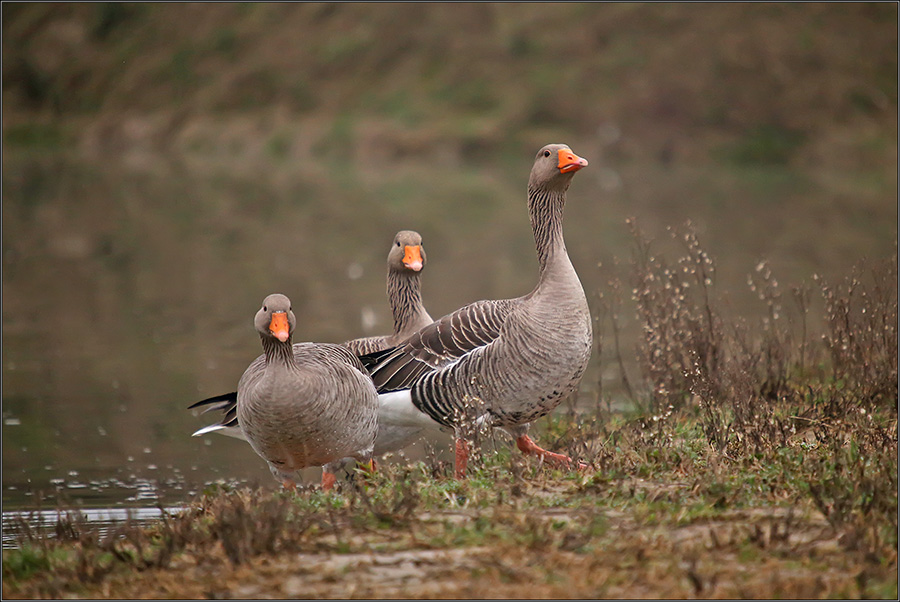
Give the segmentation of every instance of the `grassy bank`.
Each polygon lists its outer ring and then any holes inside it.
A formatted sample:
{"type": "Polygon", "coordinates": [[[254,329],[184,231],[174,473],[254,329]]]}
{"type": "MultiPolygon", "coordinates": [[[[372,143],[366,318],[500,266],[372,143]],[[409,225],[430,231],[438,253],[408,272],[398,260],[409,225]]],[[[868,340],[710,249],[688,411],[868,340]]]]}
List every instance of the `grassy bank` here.
{"type": "MultiPolygon", "coordinates": [[[[58,539],[24,540],[22,549],[4,552],[4,597],[323,597],[587,597],[890,598],[896,596],[896,418],[880,414],[856,414],[845,419],[806,416],[796,444],[773,447],[738,460],[713,450],[703,432],[701,416],[673,415],[647,426],[644,419],[608,419],[588,441],[600,453],[584,455],[602,468],[582,475],[545,470],[505,451],[489,454],[467,482],[451,480],[446,466],[422,463],[410,467],[388,466],[367,486],[347,487],[338,495],[309,490],[296,496],[261,490],[210,490],[192,503],[190,509],[146,530],[126,525],[100,538],[76,519],[63,519],[57,527],[58,539]]],[[[569,437],[585,428],[562,420],[553,423],[553,432],[569,437]]],[[[796,419],[797,407],[784,408],[785,419],[796,419]]]]}
{"type": "Polygon", "coordinates": [[[624,302],[633,303],[646,335],[636,350],[642,373],[622,376],[634,409],[614,411],[602,390],[591,412],[561,409],[540,424],[539,439],[549,449],[564,450],[592,465],[584,472],[558,472],[515,454],[501,436],[484,435],[468,481],[451,479],[452,467],[434,457],[411,465],[387,461],[369,483],[349,479],[337,494],[309,488],[295,495],[267,490],[208,488],[182,512],[148,527],[125,524],[103,535],[72,512],[59,520],[51,537],[18,524],[19,549],[3,551],[3,597],[458,597],[895,598],[897,594],[897,259],[863,266],[844,280],[784,291],[761,264],[749,285],[771,312],[758,323],[725,320],[710,287],[716,267],[689,228],[674,233],[684,252],[674,256],[656,255],[636,226],[629,282],[610,282],[610,290],[632,292],[608,295],[596,342],[619,349],[614,334],[624,302]],[[821,295],[826,308],[824,325],[805,324],[805,310],[812,294],[821,295]]]}

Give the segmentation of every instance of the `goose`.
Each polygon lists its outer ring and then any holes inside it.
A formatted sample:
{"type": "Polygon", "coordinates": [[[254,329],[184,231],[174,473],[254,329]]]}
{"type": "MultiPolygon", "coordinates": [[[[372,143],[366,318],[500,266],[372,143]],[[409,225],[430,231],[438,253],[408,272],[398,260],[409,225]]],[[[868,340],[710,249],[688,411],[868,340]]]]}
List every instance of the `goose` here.
{"type": "MultiPolygon", "coordinates": [[[[265,298],[253,321],[262,341],[263,353],[252,362],[239,380],[235,406],[232,410],[241,434],[257,454],[266,461],[274,477],[288,489],[296,489],[296,471],[310,467],[323,465],[322,488],[329,491],[335,483],[335,470],[344,457],[352,457],[365,466],[371,462],[377,424],[378,397],[372,382],[357,356],[341,345],[326,343],[291,343],[296,321],[288,296],[275,293],[265,298]]],[[[222,423],[201,429],[198,433],[228,428],[230,421],[228,415],[222,423]]]]}
{"type": "MultiPolygon", "coordinates": [[[[392,335],[359,338],[342,343],[358,356],[391,348],[433,321],[422,303],[420,287],[420,275],[427,261],[421,234],[410,230],[401,230],[396,234],[387,258],[387,294],[393,317],[394,329],[392,335]]],[[[374,457],[380,457],[387,453],[397,451],[410,445],[422,435],[424,428],[417,426],[379,425],[374,447],[374,457]]]]}
{"type": "MultiPolygon", "coordinates": [[[[354,354],[361,355],[390,348],[433,321],[422,303],[420,276],[427,262],[422,236],[418,232],[410,230],[400,230],[394,237],[387,258],[387,294],[393,317],[394,325],[394,334],[354,339],[341,343],[354,354]]],[[[238,425],[236,407],[237,391],[208,398],[192,404],[189,409],[206,405],[204,412],[220,410],[224,416],[221,422],[197,430],[193,436],[214,432],[240,439],[247,440],[238,425]]],[[[419,427],[379,427],[374,450],[374,456],[381,456],[386,453],[396,451],[408,446],[421,436],[423,429],[419,427]]]]}
{"type": "Polygon", "coordinates": [[[527,193],[529,212],[540,271],[537,285],[530,293],[514,299],[484,300],[471,303],[423,328],[395,348],[362,356],[379,393],[378,425],[451,429],[455,436],[455,477],[465,479],[468,451],[465,431],[469,420],[508,431],[522,453],[536,455],[551,464],[566,466],[573,464],[570,457],[542,449],[528,435],[529,424],[556,409],[561,400],[577,389],[590,358],[592,346],[591,318],[583,288],[567,253],[563,233],[563,213],[567,191],[575,173],[589,164],[564,144],[548,144],[538,151],[529,177],[527,193]]]}
{"type": "Polygon", "coordinates": [[[420,329],[434,321],[423,306],[420,288],[420,274],[426,264],[426,258],[421,235],[417,232],[409,230],[401,230],[395,235],[387,260],[387,294],[393,317],[394,325],[393,333],[388,335],[359,338],[341,343],[357,355],[363,355],[382,350],[395,346],[420,329]]]}

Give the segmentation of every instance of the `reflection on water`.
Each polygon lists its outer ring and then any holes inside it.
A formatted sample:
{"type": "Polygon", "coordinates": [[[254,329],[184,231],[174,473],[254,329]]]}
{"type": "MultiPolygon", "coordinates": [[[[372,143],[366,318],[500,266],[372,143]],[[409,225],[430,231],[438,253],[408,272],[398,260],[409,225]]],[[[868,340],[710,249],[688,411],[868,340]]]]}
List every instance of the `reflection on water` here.
{"type": "Polygon", "coordinates": [[[122,523],[144,524],[159,518],[164,510],[170,513],[180,510],[180,506],[166,506],[198,492],[187,489],[182,478],[167,478],[160,481],[142,478],[86,478],[72,469],[65,477],[48,478],[49,487],[36,492],[25,483],[12,484],[4,481],[3,548],[16,547],[24,541],[39,536],[53,537],[59,530],[61,522],[82,525],[101,536],[107,535],[109,530],[122,523]]]}
{"type": "Polygon", "coordinates": [[[87,508],[76,511],[46,510],[18,511],[4,511],[2,516],[3,526],[2,544],[4,549],[18,547],[24,530],[31,529],[32,534],[52,537],[60,521],[83,522],[92,526],[101,537],[105,535],[118,524],[126,522],[141,524],[148,523],[161,517],[163,512],[172,513],[179,511],[179,507],[169,508],[136,507],[138,508],[105,508],[97,509],[87,508]]]}
{"type": "Polygon", "coordinates": [[[83,525],[102,538],[121,524],[131,524],[142,525],[150,523],[162,517],[163,513],[172,514],[180,511],[182,507],[130,507],[128,508],[84,508],[76,510],[50,510],[4,511],[2,517],[3,530],[2,543],[4,549],[16,548],[29,538],[48,537],[53,538],[60,530],[60,525],[64,523],[83,525]]]}
{"type": "MultiPolygon", "coordinates": [[[[66,478],[54,477],[47,480],[50,487],[35,491],[26,483],[12,484],[4,482],[4,489],[14,497],[15,493],[20,491],[23,498],[38,498],[31,503],[37,502],[41,505],[75,504],[89,508],[94,508],[105,504],[128,505],[154,503],[160,502],[162,498],[183,498],[185,493],[193,496],[197,491],[192,491],[182,478],[167,478],[160,480],[137,478],[132,475],[125,479],[115,477],[82,479],[77,471],[71,470],[66,478]]],[[[4,506],[6,508],[19,506],[14,502],[4,506]]]]}
{"type": "MultiPolygon", "coordinates": [[[[3,509],[32,509],[65,501],[91,508],[179,506],[208,482],[223,479],[275,487],[267,468],[244,442],[214,436],[193,439],[189,434],[209,422],[185,409],[196,400],[234,390],[244,368],[262,351],[251,320],[263,296],[282,291],[294,301],[300,340],[335,342],[390,331],[392,323],[384,294],[385,257],[396,230],[413,228],[423,234],[430,264],[423,276],[423,299],[431,315],[440,316],[476,299],[512,297],[529,292],[538,272],[524,198],[532,151],[510,167],[482,165],[454,168],[399,165],[396,170],[300,165],[274,173],[234,173],[230,166],[192,171],[178,165],[154,165],[139,173],[111,165],[86,165],[60,158],[4,156],[2,220],[3,314],[3,509]]],[[[614,190],[600,176],[612,168],[581,172],[570,188],[566,219],[567,247],[597,316],[597,298],[618,266],[628,262],[631,247],[625,218],[633,215],[656,236],[664,236],[664,227],[693,219],[710,254],[718,260],[718,283],[742,289],[757,259],[764,255],[784,283],[810,278],[813,272],[843,275],[861,256],[882,257],[893,251],[896,189],[859,193],[868,201],[857,208],[811,178],[760,178],[754,173],[727,174],[641,165],[624,167],[614,190]],[[814,198],[816,220],[805,226],[810,210],[814,198]]],[[[600,371],[596,353],[582,386],[579,404],[594,405],[600,371]]],[[[636,321],[622,311],[622,353],[628,357],[638,335],[636,321]]],[[[616,363],[604,363],[604,393],[615,392],[616,363]]],[[[737,294],[731,300],[739,308],[754,297],[737,294]]],[[[589,147],[582,153],[598,166],[589,147]]],[[[609,326],[598,321],[596,334],[609,326]]],[[[316,481],[316,470],[303,477],[316,481]]]]}
{"type": "MultiPolygon", "coordinates": [[[[35,490],[33,483],[42,479],[30,479],[26,482],[12,482],[4,477],[3,548],[14,548],[31,539],[39,537],[55,537],[59,532],[62,524],[72,524],[103,537],[118,526],[125,524],[148,524],[160,518],[164,512],[171,514],[185,508],[184,504],[202,491],[201,487],[191,486],[177,468],[172,468],[168,477],[157,479],[137,477],[120,470],[121,477],[103,477],[84,475],[75,470],[68,471],[65,477],[49,477],[45,484],[35,490]]],[[[246,481],[218,479],[216,484],[231,488],[249,485],[246,481]]]]}

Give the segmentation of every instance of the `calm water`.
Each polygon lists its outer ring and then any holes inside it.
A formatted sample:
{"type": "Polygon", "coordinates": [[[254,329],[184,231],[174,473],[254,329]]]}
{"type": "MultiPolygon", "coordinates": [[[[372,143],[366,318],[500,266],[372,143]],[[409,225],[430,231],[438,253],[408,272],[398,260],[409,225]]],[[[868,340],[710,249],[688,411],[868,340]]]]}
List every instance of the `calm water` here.
{"type": "MultiPolygon", "coordinates": [[[[185,409],[195,400],[233,390],[243,370],[261,350],[251,322],[260,300],[273,291],[290,295],[299,320],[297,340],[336,341],[390,331],[391,323],[384,292],[385,258],[395,231],[414,228],[423,234],[429,262],[423,277],[424,300],[433,317],[477,299],[516,296],[529,291],[536,279],[536,264],[525,204],[525,184],[532,156],[502,169],[477,166],[427,170],[419,166],[402,166],[395,172],[344,166],[338,179],[326,165],[271,173],[166,164],[137,169],[113,165],[86,165],[59,158],[4,156],[3,216],[3,521],[10,511],[53,510],[59,502],[87,508],[137,509],[145,515],[185,503],[206,483],[219,480],[276,486],[263,462],[243,442],[217,436],[191,438],[190,433],[209,422],[185,409]]],[[[591,165],[572,182],[566,216],[566,241],[595,313],[610,276],[621,274],[632,250],[625,218],[632,215],[666,247],[664,226],[693,219],[707,249],[719,263],[718,285],[740,291],[732,299],[739,309],[747,299],[744,282],[760,257],[768,258],[782,283],[811,278],[813,271],[841,276],[862,256],[882,257],[892,252],[896,231],[896,181],[849,199],[845,189],[811,177],[748,172],[719,177],[709,173],[642,166],[604,167],[585,144],[591,165]]],[[[605,391],[615,391],[616,371],[596,356],[583,384],[579,402],[593,405],[601,373],[605,391]]],[[[635,319],[623,313],[623,353],[630,354],[637,339],[635,319]]]]}

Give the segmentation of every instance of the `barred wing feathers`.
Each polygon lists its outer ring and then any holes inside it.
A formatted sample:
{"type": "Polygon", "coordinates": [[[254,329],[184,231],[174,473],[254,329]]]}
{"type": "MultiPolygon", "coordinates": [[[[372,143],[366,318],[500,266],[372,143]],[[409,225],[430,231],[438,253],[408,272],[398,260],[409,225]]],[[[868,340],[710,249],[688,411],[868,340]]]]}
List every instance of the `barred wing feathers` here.
{"type": "Polygon", "coordinates": [[[419,330],[399,346],[360,358],[366,366],[379,393],[408,389],[426,373],[451,365],[472,351],[490,344],[499,337],[505,320],[521,300],[519,299],[477,301],[464,307],[419,330]]]}

